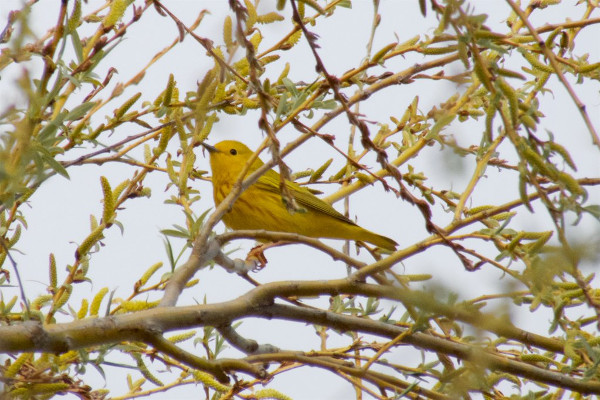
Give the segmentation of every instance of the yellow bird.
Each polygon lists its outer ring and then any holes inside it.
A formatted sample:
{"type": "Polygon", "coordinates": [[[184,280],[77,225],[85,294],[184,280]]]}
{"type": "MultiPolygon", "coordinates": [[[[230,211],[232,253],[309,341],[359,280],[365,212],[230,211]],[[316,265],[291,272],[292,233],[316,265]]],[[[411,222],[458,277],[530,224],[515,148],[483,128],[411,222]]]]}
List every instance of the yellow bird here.
{"type": "MultiPolygon", "coordinates": [[[[261,229],[270,231],[294,233],[315,238],[325,238],[342,239],[368,242],[388,250],[395,250],[397,243],[391,239],[364,229],[337,211],[329,204],[316,197],[307,189],[291,181],[285,181],[288,189],[304,212],[290,213],[283,202],[280,191],[280,176],[275,170],[269,170],[242,193],[232,206],[231,210],[224,215],[223,220],[227,227],[236,230],[256,230],[261,229]]],[[[209,153],[212,175],[214,202],[218,206],[229,193],[242,170],[253,153],[247,146],[240,142],[227,140],[212,146],[202,143],[209,153]]],[[[263,162],[257,158],[249,169],[248,175],[262,166],[263,162]]]]}

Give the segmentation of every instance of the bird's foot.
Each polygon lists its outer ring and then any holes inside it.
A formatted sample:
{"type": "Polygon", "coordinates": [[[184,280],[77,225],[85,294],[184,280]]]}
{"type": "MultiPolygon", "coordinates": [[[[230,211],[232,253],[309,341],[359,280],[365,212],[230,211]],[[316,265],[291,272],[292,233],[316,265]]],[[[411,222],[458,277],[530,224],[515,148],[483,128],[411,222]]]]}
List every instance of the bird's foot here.
{"type": "Polygon", "coordinates": [[[246,261],[253,262],[255,266],[252,271],[257,272],[263,269],[266,265],[268,261],[264,254],[264,245],[258,245],[251,249],[246,258],[246,261]]]}

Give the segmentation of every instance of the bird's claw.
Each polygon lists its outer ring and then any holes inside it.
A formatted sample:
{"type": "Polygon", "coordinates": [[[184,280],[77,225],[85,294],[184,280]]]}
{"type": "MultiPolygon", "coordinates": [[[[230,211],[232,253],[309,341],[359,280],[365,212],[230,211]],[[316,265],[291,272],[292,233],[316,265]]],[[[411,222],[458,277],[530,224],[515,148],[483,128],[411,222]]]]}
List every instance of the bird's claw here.
{"type": "Polygon", "coordinates": [[[253,272],[257,272],[263,269],[266,265],[268,261],[265,256],[263,252],[263,246],[259,245],[251,249],[246,258],[246,261],[255,263],[255,266],[252,270],[253,272]]]}

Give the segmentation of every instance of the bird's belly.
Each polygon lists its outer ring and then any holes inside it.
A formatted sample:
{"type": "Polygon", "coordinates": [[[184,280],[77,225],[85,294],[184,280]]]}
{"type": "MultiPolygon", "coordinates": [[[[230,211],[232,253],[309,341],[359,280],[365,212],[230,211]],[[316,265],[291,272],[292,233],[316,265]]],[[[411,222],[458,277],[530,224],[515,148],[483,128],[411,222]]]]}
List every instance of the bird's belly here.
{"type": "Polygon", "coordinates": [[[232,208],[223,218],[224,223],[229,227],[236,230],[249,229],[261,229],[270,231],[291,232],[301,233],[296,214],[290,214],[285,207],[280,195],[273,193],[258,191],[250,187],[237,199],[232,208]]]}

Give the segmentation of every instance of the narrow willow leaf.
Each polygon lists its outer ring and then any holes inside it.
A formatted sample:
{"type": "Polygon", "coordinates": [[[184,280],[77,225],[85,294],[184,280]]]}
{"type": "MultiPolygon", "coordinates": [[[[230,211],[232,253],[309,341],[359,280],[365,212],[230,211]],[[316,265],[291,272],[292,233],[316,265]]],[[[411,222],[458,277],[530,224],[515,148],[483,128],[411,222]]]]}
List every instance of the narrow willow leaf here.
{"type": "Polygon", "coordinates": [[[95,106],[96,106],[97,102],[86,102],[76,107],[72,110],[66,115],[65,120],[70,121],[77,120],[84,116],[85,114],[95,106]]]}
{"type": "Polygon", "coordinates": [[[441,130],[451,123],[455,118],[457,114],[447,114],[440,117],[435,123],[431,129],[427,134],[425,138],[429,140],[432,139],[437,138],[441,130]]]}
{"type": "Polygon", "coordinates": [[[70,34],[72,45],[77,58],[79,64],[81,64],[84,60],[83,53],[83,49],[80,38],[78,32],[75,30],[70,33],[70,34]]]}
{"type": "Polygon", "coordinates": [[[38,154],[47,166],[52,170],[64,177],[70,180],[70,177],[67,171],[62,164],[55,160],[53,156],[49,153],[47,149],[41,146],[36,146],[34,147],[38,152],[38,154]]]}

